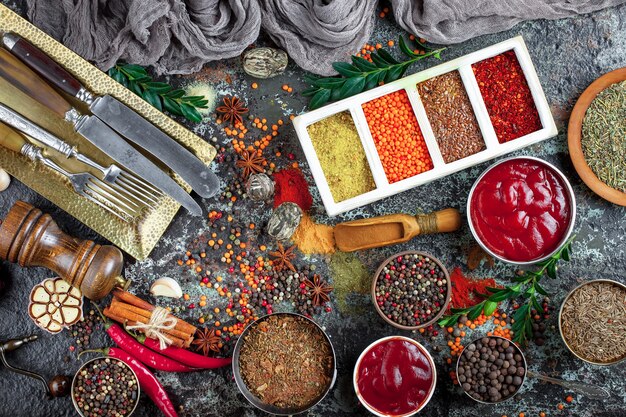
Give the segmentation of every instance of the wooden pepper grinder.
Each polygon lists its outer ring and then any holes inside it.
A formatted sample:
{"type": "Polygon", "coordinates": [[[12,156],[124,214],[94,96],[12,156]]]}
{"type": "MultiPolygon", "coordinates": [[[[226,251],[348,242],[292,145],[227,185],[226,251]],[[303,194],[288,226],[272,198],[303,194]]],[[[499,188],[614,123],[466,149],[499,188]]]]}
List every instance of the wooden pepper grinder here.
{"type": "Polygon", "coordinates": [[[115,287],[126,289],[131,282],[121,276],[123,265],[123,255],[119,249],[110,245],[101,245],[89,240],[84,240],[72,237],[62,232],[49,214],[45,214],[40,210],[22,201],[17,201],[11,209],[0,227],[0,258],[24,267],[39,266],[49,268],[70,284],[80,289],[84,296],[92,300],[97,300],[106,296],[115,287]]]}

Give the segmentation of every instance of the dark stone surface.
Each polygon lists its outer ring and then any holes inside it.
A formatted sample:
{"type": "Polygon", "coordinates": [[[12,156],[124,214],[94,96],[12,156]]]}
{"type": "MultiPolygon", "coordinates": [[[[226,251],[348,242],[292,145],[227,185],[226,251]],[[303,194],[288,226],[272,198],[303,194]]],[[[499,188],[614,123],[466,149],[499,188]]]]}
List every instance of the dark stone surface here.
{"type": "MultiPolygon", "coordinates": [[[[595,195],[580,181],[567,155],[566,128],[569,113],[578,96],[597,76],[626,65],[626,5],[593,14],[555,21],[526,22],[507,32],[477,38],[451,48],[443,54],[446,61],[519,34],[524,37],[560,131],[557,137],[517,152],[544,158],[563,170],[575,189],[578,213],[573,261],[561,268],[558,280],[545,283],[552,295],[552,305],[558,308],[565,294],[580,282],[595,278],[610,278],[626,283],[625,209],[608,203],[595,195]]],[[[439,374],[437,392],[420,416],[516,416],[523,411],[528,416],[537,416],[541,410],[548,415],[615,417],[626,415],[625,363],[610,367],[587,365],[573,357],[561,342],[554,313],[548,323],[547,340],[544,346],[531,345],[526,351],[530,369],[565,378],[586,381],[605,387],[613,394],[602,402],[574,394],[574,402],[561,411],[556,408],[572,391],[528,379],[521,397],[497,406],[481,405],[472,401],[451,384],[444,354],[435,353],[439,374]]],[[[13,364],[40,372],[48,378],[60,373],[72,376],[81,363],[69,349],[72,340],[66,334],[48,335],[36,328],[27,315],[28,297],[31,287],[53,273],[40,269],[24,269],[4,262],[0,267],[0,275],[6,286],[0,296],[0,340],[35,333],[41,336],[39,340],[8,355],[13,364]]],[[[333,312],[315,317],[331,334],[338,357],[340,376],[330,395],[309,416],[359,416],[368,414],[356,402],[351,383],[353,365],[362,349],[377,338],[398,333],[376,315],[367,296],[350,296],[349,310],[342,314],[333,300],[333,312]]],[[[238,393],[229,368],[215,372],[173,375],[158,374],[174,401],[186,410],[180,415],[198,416],[235,417],[260,415],[238,393]]],[[[302,71],[291,65],[284,76],[261,82],[258,90],[249,89],[251,80],[242,73],[237,60],[208,66],[218,68],[233,79],[231,85],[221,80],[212,83],[219,95],[235,94],[247,100],[252,113],[271,120],[302,111],[306,103],[298,94],[287,95],[279,87],[286,82],[297,92],[305,88],[302,71]]],[[[188,244],[207,227],[204,220],[192,218],[181,211],[148,261],[136,263],[128,262],[125,274],[134,280],[134,291],[143,296],[156,276],[171,276],[185,282],[184,291],[196,297],[202,292],[194,280],[187,280],[176,263],[188,244]]],[[[470,185],[488,164],[482,164],[435,182],[381,201],[333,220],[398,212],[430,211],[449,206],[464,209],[470,185]]],[[[45,400],[36,382],[0,369],[0,416],[69,416],[75,414],[70,399],[45,400]]],[[[438,256],[450,269],[465,263],[465,253],[474,242],[466,225],[459,232],[447,235],[421,237],[399,247],[368,251],[359,256],[372,273],[379,262],[394,252],[407,249],[420,249],[438,256]]],[[[0,218],[18,198],[27,201],[52,214],[62,228],[74,235],[104,243],[102,239],[16,180],[0,195],[0,218]]],[[[295,133],[287,126],[280,135],[283,153],[293,152],[308,172],[295,133]]],[[[515,269],[500,262],[491,270],[480,268],[472,274],[477,277],[495,276],[504,284],[515,269]]],[[[378,21],[373,43],[397,38],[399,30],[386,19],[378,21]]],[[[250,220],[262,226],[269,216],[268,207],[245,206],[250,220]]],[[[217,137],[219,145],[226,140],[211,122],[195,128],[205,138],[217,137]]],[[[153,416],[159,414],[150,400],[143,396],[136,416],[153,416]]],[[[318,196],[314,191],[316,220],[329,223],[318,196]]],[[[446,345],[442,338],[432,341],[417,334],[415,338],[430,348],[446,345]]],[[[314,256],[309,260],[328,276],[325,257],[314,256]]],[[[100,329],[90,344],[95,347],[109,345],[100,329]]],[[[203,201],[206,210],[228,210],[222,202],[203,201]]],[[[411,67],[413,73],[434,64],[432,60],[411,67]]],[[[223,305],[224,301],[209,293],[209,305],[223,305]]],[[[22,10],[22,1],[3,1],[16,10],[22,10]]],[[[193,78],[175,78],[172,82],[188,84],[193,78]]],[[[223,175],[229,172],[225,165],[215,169],[223,175]]]]}

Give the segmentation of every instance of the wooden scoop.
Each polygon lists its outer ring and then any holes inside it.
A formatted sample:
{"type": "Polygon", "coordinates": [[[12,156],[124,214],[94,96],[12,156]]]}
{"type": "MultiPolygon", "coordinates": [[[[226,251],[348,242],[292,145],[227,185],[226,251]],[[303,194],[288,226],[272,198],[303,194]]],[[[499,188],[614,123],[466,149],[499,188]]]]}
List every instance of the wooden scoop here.
{"type": "Polygon", "coordinates": [[[461,218],[458,210],[450,208],[432,213],[413,216],[406,214],[394,214],[342,223],[335,226],[334,233],[336,244],[339,250],[347,252],[386,246],[406,242],[417,235],[456,231],[460,228],[461,218]]]}

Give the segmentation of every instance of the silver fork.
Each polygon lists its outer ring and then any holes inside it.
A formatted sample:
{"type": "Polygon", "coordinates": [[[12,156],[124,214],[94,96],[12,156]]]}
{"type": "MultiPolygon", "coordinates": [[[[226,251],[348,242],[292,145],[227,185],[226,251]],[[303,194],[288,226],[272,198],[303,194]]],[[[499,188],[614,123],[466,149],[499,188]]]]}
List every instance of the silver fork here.
{"type": "Polygon", "coordinates": [[[142,206],[128,197],[126,192],[121,188],[113,184],[107,184],[93,175],[87,172],[79,173],[72,173],[64,169],[53,161],[43,155],[42,148],[26,142],[19,152],[34,161],[38,161],[51,168],[68,178],[74,189],[77,193],[103,208],[121,219],[128,222],[140,214],[142,206]]]}
{"type": "Polygon", "coordinates": [[[90,158],[78,152],[78,150],[59,138],[42,128],[27,118],[10,108],[0,103],[0,120],[37,140],[39,142],[61,153],[67,158],[76,158],[77,160],[98,171],[102,174],[102,181],[111,184],[111,186],[118,186],[127,192],[128,196],[151,208],[155,208],[158,204],[158,199],[164,196],[162,192],[131,172],[123,170],[113,164],[108,167],[101,166],[90,158]]]}

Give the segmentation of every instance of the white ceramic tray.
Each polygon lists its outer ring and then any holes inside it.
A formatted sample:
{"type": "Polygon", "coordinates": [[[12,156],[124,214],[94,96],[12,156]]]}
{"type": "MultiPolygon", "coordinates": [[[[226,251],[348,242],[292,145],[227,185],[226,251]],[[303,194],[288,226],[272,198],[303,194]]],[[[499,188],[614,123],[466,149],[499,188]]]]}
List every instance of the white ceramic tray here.
{"type": "Polygon", "coordinates": [[[328,215],[333,216],[432,181],[499,156],[555,136],[558,132],[533,64],[522,37],[520,36],[505,41],[371,90],[323,107],[296,117],[293,122],[298,136],[328,215]],[[387,179],[361,105],[384,95],[403,89],[406,90],[434,165],[433,169],[409,178],[390,184],[387,179]],[[513,49],[523,71],[534,100],[542,125],[542,129],[508,142],[499,143],[472,69],[472,64],[500,54],[513,49]],[[445,164],[416,87],[418,83],[455,70],[459,72],[468,95],[481,131],[486,147],[483,151],[450,163],[445,164]],[[374,190],[340,202],[335,202],[306,127],[335,114],[345,111],[350,111],[360,137],[376,186],[374,190]]]}

